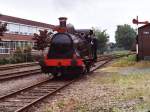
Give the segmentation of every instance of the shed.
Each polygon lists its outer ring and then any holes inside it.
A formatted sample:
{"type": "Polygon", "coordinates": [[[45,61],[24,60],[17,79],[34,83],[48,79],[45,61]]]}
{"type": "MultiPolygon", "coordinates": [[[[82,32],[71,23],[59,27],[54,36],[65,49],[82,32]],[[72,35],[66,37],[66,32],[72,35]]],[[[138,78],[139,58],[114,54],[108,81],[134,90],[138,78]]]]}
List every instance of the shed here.
{"type": "Polygon", "coordinates": [[[136,47],[137,52],[137,56],[138,58],[136,59],[141,60],[150,60],[150,23],[148,24],[147,24],[138,28],[138,32],[137,43],[137,49],[136,47]]]}

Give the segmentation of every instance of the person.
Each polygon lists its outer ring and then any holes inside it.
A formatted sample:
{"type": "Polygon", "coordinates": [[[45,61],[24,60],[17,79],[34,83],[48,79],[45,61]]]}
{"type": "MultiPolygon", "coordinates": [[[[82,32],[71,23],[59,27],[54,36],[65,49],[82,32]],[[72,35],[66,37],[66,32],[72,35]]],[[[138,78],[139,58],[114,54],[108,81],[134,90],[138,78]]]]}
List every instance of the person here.
{"type": "Polygon", "coordinates": [[[94,38],[92,40],[93,44],[92,47],[94,58],[95,63],[97,60],[97,40],[98,39],[94,38]]]}
{"type": "Polygon", "coordinates": [[[92,54],[94,58],[95,63],[97,60],[97,40],[93,31],[94,30],[90,30],[89,33],[89,35],[91,43],[92,54]]]}

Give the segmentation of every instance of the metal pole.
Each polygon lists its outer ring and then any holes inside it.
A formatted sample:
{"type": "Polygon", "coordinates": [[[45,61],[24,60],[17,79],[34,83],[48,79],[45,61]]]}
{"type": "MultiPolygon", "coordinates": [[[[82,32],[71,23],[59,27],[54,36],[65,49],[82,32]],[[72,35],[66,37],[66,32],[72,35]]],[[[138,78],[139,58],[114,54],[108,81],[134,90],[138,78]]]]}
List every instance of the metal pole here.
{"type": "Polygon", "coordinates": [[[138,15],[137,17],[137,31],[136,44],[136,60],[138,63],[139,59],[139,55],[138,57],[139,51],[139,44],[138,40],[139,42],[138,29],[138,15]]]}

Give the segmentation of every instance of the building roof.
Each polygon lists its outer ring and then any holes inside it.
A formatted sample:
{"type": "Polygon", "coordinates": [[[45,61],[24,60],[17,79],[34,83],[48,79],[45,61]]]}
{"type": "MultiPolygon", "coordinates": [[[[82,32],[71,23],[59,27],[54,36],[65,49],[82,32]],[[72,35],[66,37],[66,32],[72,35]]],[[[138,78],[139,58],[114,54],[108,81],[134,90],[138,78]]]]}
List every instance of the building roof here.
{"type": "Polygon", "coordinates": [[[137,29],[139,29],[146,28],[144,27],[150,26],[150,23],[147,24],[142,26],[137,29]]]}
{"type": "Polygon", "coordinates": [[[41,27],[50,28],[52,29],[56,27],[53,25],[40,22],[29,20],[16,17],[6,15],[0,14],[0,20],[8,22],[18,23],[28,25],[41,27]]]}
{"type": "Polygon", "coordinates": [[[74,30],[78,33],[82,33],[83,32],[87,34],[87,32],[88,34],[91,29],[76,29],[74,30]]]}
{"type": "Polygon", "coordinates": [[[1,40],[4,41],[26,41],[33,42],[33,38],[32,40],[33,36],[31,35],[24,35],[14,34],[6,33],[8,34],[4,34],[4,36],[0,36],[1,40]]]}

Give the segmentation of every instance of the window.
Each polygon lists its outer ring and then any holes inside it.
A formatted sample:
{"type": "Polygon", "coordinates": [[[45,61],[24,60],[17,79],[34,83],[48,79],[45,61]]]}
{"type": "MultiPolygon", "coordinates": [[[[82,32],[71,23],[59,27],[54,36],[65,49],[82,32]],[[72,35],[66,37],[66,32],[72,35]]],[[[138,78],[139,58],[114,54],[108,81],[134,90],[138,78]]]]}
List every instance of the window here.
{"type": "Polygon", "coordinates": [[[10,42],[4,41],[2,42],[0,42],[0,54],[9,54],[10,53],[10,49],[9,45],[10,47],[10,42]]]}
{"type": "Polygon", "coordinates": [[[48,29],[48,32],[53,32],[53,30],[52,29],[48,29]]]}
{"type": "Polygon", "coordinates": [[[16,41],[16,48],[19,47],[20,47],[19,42],[20,41],[16,41]]]}
{"type": "Polygon", "coordinates": [[[10,54],[10,49],[8,48],[0,48],[0,54],[10,54]]]}
{"type": "Polygon", "coordinates": [[[14,41],[10,41],[10,47],[13,51],[14,50],[16,49],[16,42],[14,41]]]}
{"type": "Polygon", "coordinates": [[[28,34],[30,35],[34,35],[32,34],[37,33],[37,31],[36,27],[33,27],[29,26],[28,29],[28,34]]]}
{"type": "Polygon", "coordinates": [[[145,35],[149,35],[150,33],[149,31],[144,31],[143,34],[145,35]]]}
{"type": "Polygon", "coordinates": [[[20,33],[26,35],[28,34],[28,26],[22,25],[20,25],[20,33]]]}
{"type": "Polygon", "coordinates": [[[44,28],[40,28],[38,29],[44,31],[46,29],[44,28]]]}
{"type": "Polygon", "coordinates": [[[33,27],[33,34],[36,33],[37,33],[37,28],[35,27],[33,27]]]}
{"type": "Polygon", "coordinates": [[[19,24],[15,24],[9,23],[7,27],[8,28],[8,32],[15,33],[17,33],[15,34],[19,33],[19,24]]]}
{"type": "Polygon", "coordinates": [[[33,34],[33,27],[30,27],[29,25],[28,30],[28,34],[33,34]]]}
{"type": "Polygon", "coordinates": [[[39,30],[41,30],[38,26],[36,32],[38,34],[39,34],[39,30]]]}
{"type": "Polygon", "coordinates": [[[7,33],[19,34],[24,35],[33,35],[35,33],[39,34],[39,30],[40,30],[44,31],[45,29],[49,32],[53,30],[49,28],[48,28],[33,26],[31,26],[18,23],[8,23],[7,25],[7,29],[8,29],[7,33]]]}
{"type": "Polygon", "coordinates": [[[10,44],[10,42],[5,41],[1,41],[3,42],[0,42],[0,48],[9,48],[10,44]]]}

